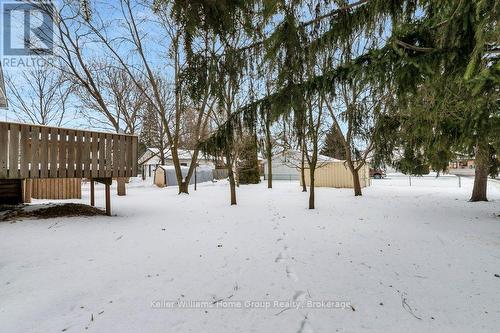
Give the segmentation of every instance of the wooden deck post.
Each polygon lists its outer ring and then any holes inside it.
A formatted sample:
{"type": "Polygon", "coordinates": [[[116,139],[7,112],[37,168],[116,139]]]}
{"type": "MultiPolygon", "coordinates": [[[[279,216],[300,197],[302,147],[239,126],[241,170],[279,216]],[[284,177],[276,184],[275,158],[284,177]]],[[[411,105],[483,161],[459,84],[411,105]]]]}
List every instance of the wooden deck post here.
{"type": "Polygon", "coordinates": [[[105,191],[106,209],[106,214],[107,216],[111,216],[111,212],[110,197],[110,184],[107,182],[105,185],[105,191]]]}
{"type": "Polygon", "coordinates": [[[29,179],[25,179],[21,181],[22,187],[22,199],[23,203],[31,203],[31,180],[29,179]]]}
{"type": "Polygon", "coordinates": [[[117,192],[118,196],[125,196],[126,194],[126,179],[122,177],[118,177],[117,180],[117,192]]]}
{"type": "Polygon", "coordinates": [[[90,182],[90,204],[91,206],[95,206],[95,192],[94,181],[91,177],[90,182]]]}

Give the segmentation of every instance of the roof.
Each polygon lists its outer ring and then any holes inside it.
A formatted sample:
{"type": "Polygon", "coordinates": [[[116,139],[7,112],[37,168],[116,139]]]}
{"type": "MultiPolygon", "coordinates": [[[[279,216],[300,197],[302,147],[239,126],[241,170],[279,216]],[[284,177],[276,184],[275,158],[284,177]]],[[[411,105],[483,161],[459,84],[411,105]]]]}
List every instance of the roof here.
{"type": "MultiPolygon", "coordinates": [[[[158,168],[160,168],[164,170],[175,170],[175,166],[171,165],[158,165],[158,168]]],[[[204,165],[206,166],[197,166],[196,169],[197,171],[201,171],[205,170],[212,171],[213,169],[213,167],[208,166],[204,165]]],[[[186,171],[190,168],[186,166],[180,166],[180,169],[186,171]]]]}
{"type": "Polygon", "coordinates": [[[7,108],[8,106],[8,102],[6,92],[5,84],[4,79],[2,65],[0,61],[0,108],[7,108]]]}
{"type": "MultiPolygon", "coordinates": [[[[191,159],[194,151],[192,150],[181,149],[177,149],[179,159],[191,159]]],[[[164,149],[165,159],[172,159],[171,152],[172,151],[168,148],[164,149]]],[[[160,149],[156,148],[148,148],[149,151],[154,155],[159,156],[160,154],[160,149]]]]}
{"type": "MultiPolygon", "coordinates": [[[[147,148],[146,152],[139,158],[139,164],[157,165],[161,164],[160,157],[160,149],[156,148],[147,148]]],[[[191,160],[194,150],[178,149],[178,158],[181,160],[191,160]]],[[[164,149],[165,160],[172,160],[171,152],[169,148],[164,149]]],[[[202,161],[207,159],[202,158],[205,157],[200,153],[198,156],[198,161],[202,161]]]]}
{"type": "MultiPolygon", "coordinates": [[[[291,149],[289,150],[285,150],[277,154],[273,154],[273,160],[287,160],[291,161],[300,162],[302,158],[302,154],[300,151],[291,149]]],[[[344,162],[343,160],[339,160],[331,157],[319,154],[318,155],[318,163],[344,162]]],[[[263,163],[267,163],[266,159],[263,163]]]]}

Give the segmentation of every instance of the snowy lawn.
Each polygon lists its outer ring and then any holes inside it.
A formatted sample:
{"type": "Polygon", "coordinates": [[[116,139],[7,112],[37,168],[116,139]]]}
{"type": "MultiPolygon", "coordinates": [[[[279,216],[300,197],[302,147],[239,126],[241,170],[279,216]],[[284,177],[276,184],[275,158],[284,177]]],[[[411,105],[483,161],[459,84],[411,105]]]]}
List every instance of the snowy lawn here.
{"type": "MultiPolygon", "coordinates": [[[[488,203],[468,203],[472,180],[463,177],[460,190],[456,177],[414,179],[410,188],[406,176],[374,181],[362,197],[354,198],[351,190],[317,188],[317,210],[307,210],[307,194],[301,193],[297,183],[276,182],[273,190],[267,190],[265,184],[239,187],[237,207],[230,207],[227,183],[203,184],[189,196],[177,196],[176,188],[160,189],[147,184],[133,183],[126,197],[112,196],[113,217],[72,218],[0,223],[0,332],[303,332],[498,332],[500,325],[500,276],[500,231],[500,185],[491,183],[488,203]],[[177,300],[192,308],[168,308],[177,300]],[[189,301],[207,301],[199,309],[189,301]]],[[[96,203],[103,205],[103,188],[98,185],[96,203]]],[[[82,201],[89,202],[87,190],[82,201]]]]}

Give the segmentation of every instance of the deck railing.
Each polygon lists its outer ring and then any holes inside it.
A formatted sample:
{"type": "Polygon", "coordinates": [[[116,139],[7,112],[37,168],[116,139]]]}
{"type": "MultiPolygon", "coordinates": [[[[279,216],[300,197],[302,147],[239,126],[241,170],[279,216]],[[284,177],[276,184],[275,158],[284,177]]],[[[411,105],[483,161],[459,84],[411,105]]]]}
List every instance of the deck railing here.
{"type": "Polygon", "coordinates": [[[13,123],[7,122],[0,122],[0,179],[59,178],[107,178],[130,177],[137,175],[137,158],[138,136],[43,126],[13,123]]]}

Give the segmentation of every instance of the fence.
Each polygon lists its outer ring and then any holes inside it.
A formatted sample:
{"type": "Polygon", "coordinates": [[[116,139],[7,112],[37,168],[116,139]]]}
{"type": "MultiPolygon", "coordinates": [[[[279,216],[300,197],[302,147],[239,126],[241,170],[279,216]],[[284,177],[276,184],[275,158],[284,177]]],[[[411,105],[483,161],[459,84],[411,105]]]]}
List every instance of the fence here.
{"type": "MultiPolygon", "coordinates": [[[[289,173],[272,173],[272,177],[273,181],[290,181],[288,182],[296,181],[300,180],[300,171],[298,171],[293,174],[289,173]]],[[[266,180],[268,179],[268,175],[269,174],[265,173],[263,178],[266,180]]]]}
{"type": "Polygon", "coordinates": [[[396,173],[392,174],[387,174],[384,179],[374,180],[373,181],[377,186],[406,187],[432,187],[441,188],[445,187],[454,188],[458,188],[462,187],[464,180],[469,179],[473,179],[473,177],[464,177],[460,175],[444,174],[438,175],[434,173],[428,175],[416,176],[412,176],[396,173]]]}
{"type": "Polygon", "coordinates": [[[106,178],[129,177],[137,175],[137,137],[129,135],[105,133],[34,125],[0,122],[0,179],[55,178],[106,178]]]}
{"type": "Polygon", "coordinates": [[[228,178],[228,169],[226,168],[216,168],[218,169],[214,169],[213,172],[214,179],[221,180],[219,179],[224,179],[228,178]]]}

